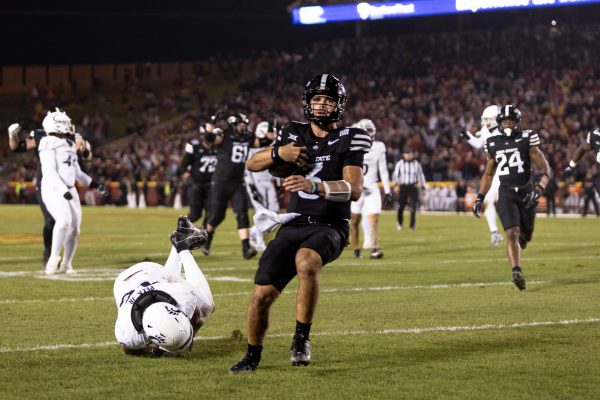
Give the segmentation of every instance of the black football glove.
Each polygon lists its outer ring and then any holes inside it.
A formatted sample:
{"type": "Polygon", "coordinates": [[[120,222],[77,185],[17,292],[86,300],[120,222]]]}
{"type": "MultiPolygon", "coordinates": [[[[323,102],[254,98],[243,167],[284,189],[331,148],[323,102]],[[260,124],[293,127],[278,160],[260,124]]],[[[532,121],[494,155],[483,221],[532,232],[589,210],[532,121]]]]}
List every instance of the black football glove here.
{"type": "Polygon", "coordinates": [[[469,138],[468,134],[467,133],[466,128],[462,127],[461,127],[458,129],[459,137],[462,139],[468,140],[469,138]]]}
{"type": "Polygon", "coordinates": [[[476,201],[473,206],[473,210],[472,211],[474,216],[478,218],[480,218],[483,207],[483,203],[485,196],[481,194],[478,194],[476,201]]]}
{"type": "Polygon", "coordinates": [[[263,205],[265,204],[263,202],[264,200],[263,196],[259,193],[255,185],[253,184],[249,184],[249,188],[253,198],[255,201],[263,205]]]}
{"type": "Polygon", "coordinates": [[[573,175],[575,168],[570,166],[571,165],[567,165],[564,169],[564,174],[565,176],[569,176],[573,175]]]}
{"type": "Polygon", "coordinates": [[[538,206],[539,200],[541,196],[541,192],[537,190],[533,190],[533,191],[528,193],[524,199],[523,201],[525,204],[525,208],[528,209],[532,209],[538,206]]]}
{"type": "Polygon", "coordinates": [[[391,205],[393,201],[393,197],[392,193],[386,193],[384,197],[384,204],[385,206],[389,206],[391,205]]]}
{"type": "Polygon", "coordinates": [[[97,188],[98,191],[102,198],[104,198],[108,197],[109,193],[108,187],[107,186],[103,184],[99,184],[97,188]]]}
{"type": "Polygon", "coordinates": [[[69,200],[69,201],[73,199],[73,195],[68,191],[64,193],[63,196],[65,199],[69,200]]]}

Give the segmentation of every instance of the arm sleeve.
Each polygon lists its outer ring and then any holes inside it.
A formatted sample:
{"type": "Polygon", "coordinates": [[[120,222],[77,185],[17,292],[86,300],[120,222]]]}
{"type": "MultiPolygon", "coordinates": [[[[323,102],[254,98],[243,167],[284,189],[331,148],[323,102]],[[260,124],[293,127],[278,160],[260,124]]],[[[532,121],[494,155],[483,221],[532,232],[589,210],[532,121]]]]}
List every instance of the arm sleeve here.
{"type": "Polygon", "coordinates": [[[47,182],[49,187],[58,187],[61,193],[65,193],[69,190],[60,177],[58,173],[58,168],[56,162],[56,153],[54,149],[44,148],[39,151],[40,162],[42,171],[43,180],[47,182]]]}
{"type": "Polygon", "coordinates": [[[75,174],[76,180],[82,183],[84,186],[89,187],[91,182],[92,182],[92,178],[88,175],[82,171],[77,161],[74,162],[75,174]]]}
{"type": "Polygon", "coordinates": [[[389,172],[387,168],[386,154],[386,150],[384,145],[382,153],[379,158],[378,163],[378,167],[385,194],[391,193],[389,178],[389,172]]]}

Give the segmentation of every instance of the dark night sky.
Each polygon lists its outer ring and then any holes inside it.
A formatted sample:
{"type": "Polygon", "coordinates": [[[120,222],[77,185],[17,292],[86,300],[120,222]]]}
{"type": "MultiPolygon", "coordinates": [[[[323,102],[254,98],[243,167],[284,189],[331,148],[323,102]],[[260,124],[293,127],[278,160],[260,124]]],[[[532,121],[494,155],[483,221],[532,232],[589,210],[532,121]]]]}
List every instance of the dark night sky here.
{"type": "MultiPolygon", "coordinates": [[[[106,62],[160,61],[192,60],[205,58],[215,53],[247,54],[250,50],[278,47],[289,48],[316,40],[354,35],[355,23],[348,23],[308,27],[294,26],[285,8],[289,1],[275,0],[238,1],[223,0],[214,2],[181,0],[163,1],[114,0],[94,1],[90,0],[47,2],[21,0],[0,5],[0,65],[106,62]]],[[[370,35],[431,30],[452,30],[461,28],[495,26],[553,19],[600,20],[600,6],[579,6],[568,8],[557,8],[524,12],[483,13],[476,15],[451,16],[383,21],[363,25],[363,31],[370,35]]]]}

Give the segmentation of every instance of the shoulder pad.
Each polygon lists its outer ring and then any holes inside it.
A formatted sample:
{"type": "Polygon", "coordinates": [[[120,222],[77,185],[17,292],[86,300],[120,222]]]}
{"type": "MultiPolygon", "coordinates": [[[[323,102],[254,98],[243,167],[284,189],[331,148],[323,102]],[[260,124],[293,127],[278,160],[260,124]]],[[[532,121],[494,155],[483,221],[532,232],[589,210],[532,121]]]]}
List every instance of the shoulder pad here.
{"type": "Polygon", "coordinates": [[[189,143],[187,143],[185,144],[185,148],[184,150],[186,153],[193,154],[194,150],[194,148],[193,144],[189,143]]]}
{"type": "Polygon", "coordinates": [[[62,139],[60,139],[54,136],[44,136],[40,141],[38,147],[38,151],[45,150],[52,150],[58,147],[63,143],[62,139]]]}

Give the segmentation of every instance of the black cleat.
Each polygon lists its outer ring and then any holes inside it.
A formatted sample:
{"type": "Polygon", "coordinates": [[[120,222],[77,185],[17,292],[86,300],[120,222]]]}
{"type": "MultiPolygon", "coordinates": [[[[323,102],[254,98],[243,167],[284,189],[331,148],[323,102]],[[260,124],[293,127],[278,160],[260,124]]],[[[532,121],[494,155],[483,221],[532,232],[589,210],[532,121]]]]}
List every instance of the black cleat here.
{"type": "Polygon", "coordinates": [[[258,254],[258,251],[253,247],[249,247],[248,250],[243,253],[243,258],[247,260],[250,259],[254,257],[258,254]]]}
{"type": "Polygon", "coordinates": [[[210,254],[211,250],[209,246],[206,244],[202,246],[201,245],[200,249],[205,256],[211,255],[210,254]]]}
{"type": "Polygon", "coordinates": [[[379,259],[383,258],[383,253],[381,251],[377,250],[376,251],[372,251],[370,254],[370,258],[373,259],[379,259]]]}
{"type": "Polygon", "coordinates": [[[304,338],[304,334],[299,333],[294,336],[292,343],[291,350],[291,361],[293,366],[303,365],[306,366],[310,363],[311,359],[311,353],[310,340],[304,338]]]}
{"type": "Polygon", "coordinates": [[[359,249],[354,249],[354,257],[357,258],[362,258],[361,254],[361,250],[359,249]]]}
{"type": "Polygon", "coordinates": [[[241,360],[229,368],[228,372],[231,374],[235,374],[253,372],[258,368],[259,362],[250,358],[247,354],[241,360]]]}
{"type": "Polygon", "coordinates": [[[199,227],[192,223],[187,216],[179,216],[177,223],[176,231],[181,234],[188,235],[193,234],[205,237],[203,243],[206,242],[208,235],[207,231],[203,227],[199,227]]]}
{"type": "Polygon", "coordinates": [[[526,289],[526,284],[524,276],[522,272],[522,271],[517,270],[513,270],[512,275],[512,281],[517,287],[520,291],[522,291],[526,289]]]}
{"type": "Polygon", "coordinates": [[[200,228],[191,223],[187,217],[182,216],[178,218],[177,226],[177,230],[170,235],[170,241],[179,253],[184,250],[192,250],[200,248],[207,240],[207,232],[202,228],[200,228]]]}

